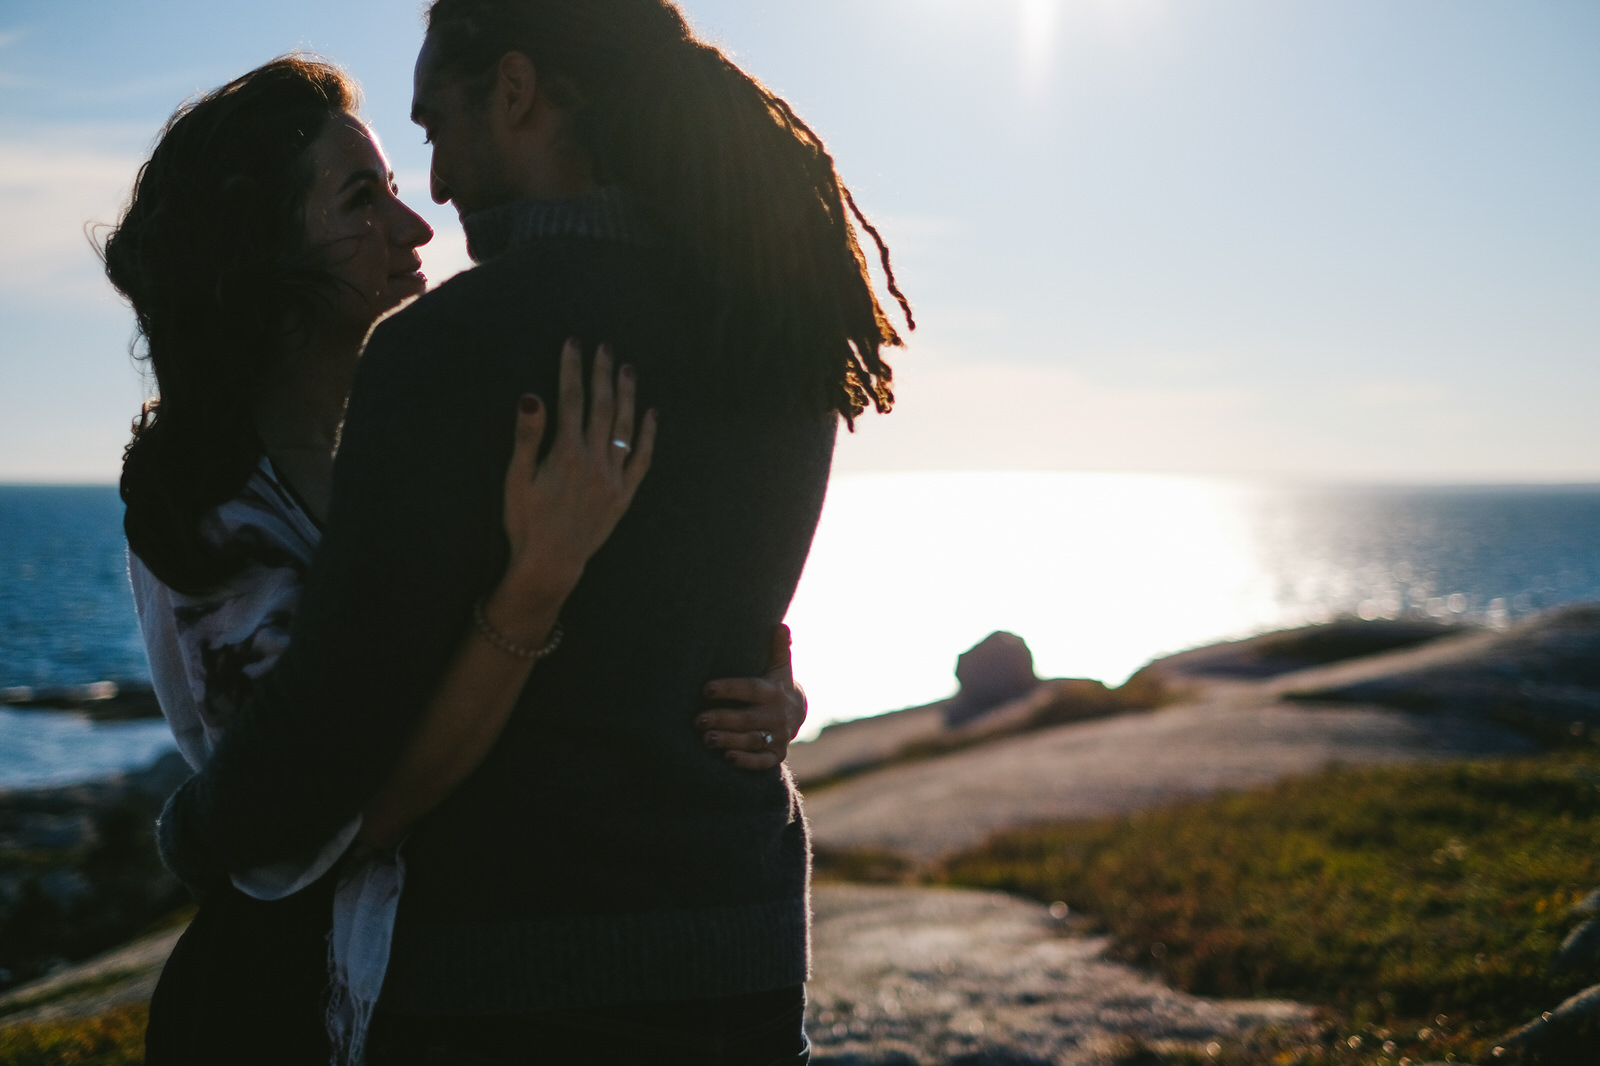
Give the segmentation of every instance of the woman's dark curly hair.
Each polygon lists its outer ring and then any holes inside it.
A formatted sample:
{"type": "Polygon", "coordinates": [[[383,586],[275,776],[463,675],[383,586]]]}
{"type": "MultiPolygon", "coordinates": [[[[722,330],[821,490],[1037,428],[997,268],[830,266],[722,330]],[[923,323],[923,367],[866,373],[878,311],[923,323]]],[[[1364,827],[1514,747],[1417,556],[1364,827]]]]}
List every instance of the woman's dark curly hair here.
{"type": "Polygon", "coordinates": [[[553,102],[567,113],[573,134],[592,160],[597,180],[624,188],[718,299],[718,335],[711,354],[719,381],[773,385],[784,394],[853,419],[871,403],[881,412],[892,407],[891,372],[880,351],[902,342],[877,300],[851,216],[869,233],[879,252],[889,288],[914,329],[910,306],[897,287],[885,243],[856,206],[819,137],[776,95],[749,76],[715,47],[697,39],[670,0],[435,0],[427,11],[428,35],[441,71],[487,93],[502,55],[517,51],[530,58],[553,102]]]}
{"type": "Polygon", "coordinates": [[[129,548],[166,585],[192,594],[213,586],[241,567],[242,560],[222,555],[202,536],[201,523],[210,511],[242,490],[263,451],[252,421],[258,387],[295,332],[307,328],[327,305],[328,283],[305,240],[303,210],[312,175],[305,154],[332,115],[355,110],[360,93],[348,75],[326,62],[285,55],[179,108],[166,125],[148,162],[140,169],[129,205],[103,245],[108,279],[132,304],[144,353],[154,374],[159,398],[146,403],[125,452],[121,487],[129,548]]]}

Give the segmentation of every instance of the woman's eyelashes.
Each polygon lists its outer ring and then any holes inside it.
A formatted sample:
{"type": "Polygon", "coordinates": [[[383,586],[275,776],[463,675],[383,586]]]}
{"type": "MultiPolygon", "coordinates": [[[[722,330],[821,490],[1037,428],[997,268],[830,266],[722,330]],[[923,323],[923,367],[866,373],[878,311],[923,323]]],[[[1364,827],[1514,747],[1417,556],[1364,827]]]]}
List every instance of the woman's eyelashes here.
{"type": "MultiPolygon", "coordinates": [[[[379,197],[379,187],[372,183],[366,183],[353,192],[346,204],[346,210],[351,211],[361,210],[375,205],[379,197]]],[[[399,188],[397,184],[391,184],[386,190],[390,197],[399,200],[399,188]]]]}

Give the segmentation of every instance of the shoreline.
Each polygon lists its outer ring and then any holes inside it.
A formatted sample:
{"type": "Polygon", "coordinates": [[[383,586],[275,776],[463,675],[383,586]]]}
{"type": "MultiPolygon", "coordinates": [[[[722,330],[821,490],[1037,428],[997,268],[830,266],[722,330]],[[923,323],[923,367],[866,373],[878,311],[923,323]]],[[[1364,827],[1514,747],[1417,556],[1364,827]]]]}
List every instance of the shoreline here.
{"type": "Polygon", "coordinates": [[[160,719],[162,714],[152,686],[149,682],[103,680],[84,684],[47,686],[11,686],[0,689],[0,707],[18,710],[77,714],[96,721],[114,721],[160,719]]]}

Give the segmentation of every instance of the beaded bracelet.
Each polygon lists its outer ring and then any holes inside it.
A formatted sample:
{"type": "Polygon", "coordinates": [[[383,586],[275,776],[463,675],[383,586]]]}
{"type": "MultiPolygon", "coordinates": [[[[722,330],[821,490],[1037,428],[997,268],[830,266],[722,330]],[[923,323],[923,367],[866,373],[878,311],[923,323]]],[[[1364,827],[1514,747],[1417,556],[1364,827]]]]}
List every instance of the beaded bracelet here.
{"type": "Polygon", "coordinates": [[[528,649],[517,644],[497,631],[488,621],[483,610],[484,601],[481,597],[473,605],[473,620],[478,631],[489,643],[499,650],[516,658],[536,662],[551,655],[560,646],[564,633],[563,625],[558,620],[553,626],[550,638],[546,644],[536,649],[528,649]]]}

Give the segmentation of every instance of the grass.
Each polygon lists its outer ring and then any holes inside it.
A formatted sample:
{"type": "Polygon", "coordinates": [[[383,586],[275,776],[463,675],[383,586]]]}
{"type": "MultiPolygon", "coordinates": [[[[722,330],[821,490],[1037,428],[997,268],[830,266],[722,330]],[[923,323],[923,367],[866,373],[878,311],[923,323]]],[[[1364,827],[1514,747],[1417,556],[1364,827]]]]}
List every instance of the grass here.
{"type": "Polygon", "coordinates": [[[144,1061],[144,1034],[148,1018],[148,1008],[142,1005],[119,1008],[93,1018],[19,1024],[0,1029],[0,1066],[140,1066],[144,1061]]]}
{"type": "Polygon", "coordinates": [[[1265,1034],[1253,1047],[1221,1048],[1208,1062],[1349,1063],[1443,1060],[1489,1061],[1496,1038],[1593,982],[1600,974],[1554,974],[1549,961],[1576,922],[1569,909],[1600,882],[1600,754],[1570,751],[1536,759],[1331,771],[1267,788],[1119,819],[1037,827],[1005,833],[948,863],[941,879],[954,884],[1011,891],[1095,914],[1114,936],[1120,957],[1149,967],[1180,988],[1211,996],[1287,996],[1327,1006],[1329,1023],[1316,1033],[1265,1034]]]}

